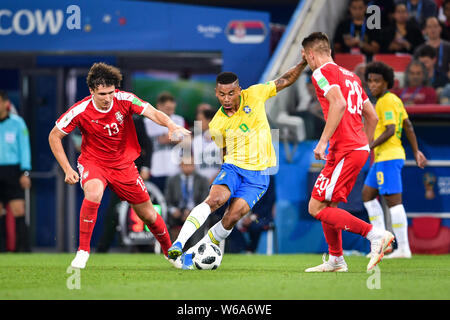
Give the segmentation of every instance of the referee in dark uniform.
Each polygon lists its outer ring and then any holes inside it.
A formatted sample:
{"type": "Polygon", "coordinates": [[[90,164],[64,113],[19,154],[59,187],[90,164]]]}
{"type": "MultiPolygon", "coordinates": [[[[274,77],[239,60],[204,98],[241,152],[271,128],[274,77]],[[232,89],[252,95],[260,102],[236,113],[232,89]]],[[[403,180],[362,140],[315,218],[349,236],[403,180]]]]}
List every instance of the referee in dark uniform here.
{"type": "Polygon", "coordinates": [[[24,190],[31,187],[31,181],[29,175],[29,170],[31,170],[31,156],[28,130],[24,121],[20,116],[10,113],[10,101],[5,91],[0,90],[0,251],[6,251],[6,221],[3,209],[8,205],[15,218],[16,232],[16,252],[30,252],[29,232],[25,219],[25,194],[24,190]]]}

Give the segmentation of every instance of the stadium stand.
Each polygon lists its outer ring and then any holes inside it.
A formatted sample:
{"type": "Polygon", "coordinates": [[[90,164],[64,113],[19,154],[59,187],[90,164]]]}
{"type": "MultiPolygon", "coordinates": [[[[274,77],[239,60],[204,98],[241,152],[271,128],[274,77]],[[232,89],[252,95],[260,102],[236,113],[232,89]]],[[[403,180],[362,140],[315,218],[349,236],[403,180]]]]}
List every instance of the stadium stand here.
{"type": "Polygon", "coordinates": [[[353,54],[339,53],[335,53],[334,57],[334,61],[339,65],[351,71],[355,69],[357,65],[361,63],[365,63],[366,61],[365,55],[361,54],[353,54]]]}

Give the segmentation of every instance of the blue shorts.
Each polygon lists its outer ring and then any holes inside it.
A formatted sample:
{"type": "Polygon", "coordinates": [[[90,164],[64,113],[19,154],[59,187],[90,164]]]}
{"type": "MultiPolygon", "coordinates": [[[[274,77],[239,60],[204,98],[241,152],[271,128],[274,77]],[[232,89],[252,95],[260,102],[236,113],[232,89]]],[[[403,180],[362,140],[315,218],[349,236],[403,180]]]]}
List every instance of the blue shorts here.
{"type": "Polygon", "coordinates": [[[268,188],[270,180],[270,175],[265,174],[266,170],[260,171],[246,170],[231,164],[225,163],[222,166],[220,171],[211,185],[226,185],[229,189],[231,193],[230,200],[233,198],[241,198],[245,200],[251,209],[264,194],[268,188]]]}
{"type": "Polygon", "coordinates": [[[394,160],[383,161],[379,162],[375,162],[370,169],[366,178],[364,184],[368,186],[379,190],[379,195],[389,195],[393,194],[402,193],[402,184],[401,171],[404,165],[404,159],[396,159],[394,160]]]}

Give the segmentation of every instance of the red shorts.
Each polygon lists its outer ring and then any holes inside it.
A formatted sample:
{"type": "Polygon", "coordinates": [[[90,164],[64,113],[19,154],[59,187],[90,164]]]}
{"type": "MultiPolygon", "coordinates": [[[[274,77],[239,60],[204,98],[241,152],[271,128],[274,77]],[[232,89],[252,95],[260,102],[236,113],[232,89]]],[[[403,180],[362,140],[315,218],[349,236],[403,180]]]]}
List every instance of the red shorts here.
{"type": "Polygon", "coordinates": [[[98,179],[102,181],[105,189],[108,185],[112,191],[116,193],[119,198],[132,204],[137,204],[145,202],[150,199],[147,189],[143,180],[140,176],[137,168],[133,162],[130,166],[124,169],[115,169],[98,166],[98,165],[87,161],[78,162],[78,169],[80,176],[80,182],[81,186],[88,181],[92,179],[98,179]]]}
{"type": "Polygon", "coordinates": [[[369,156],[369,152],[365,150],[354,150],[352,151],[331,153],[327,155],[327,160],[325,165],[318,177],[312,191],[312,197],[322,202],[324,201],[339,202],[347,202],[347,198],[351,191],[357,179],[359,173],[365,164],[369,156]]]}

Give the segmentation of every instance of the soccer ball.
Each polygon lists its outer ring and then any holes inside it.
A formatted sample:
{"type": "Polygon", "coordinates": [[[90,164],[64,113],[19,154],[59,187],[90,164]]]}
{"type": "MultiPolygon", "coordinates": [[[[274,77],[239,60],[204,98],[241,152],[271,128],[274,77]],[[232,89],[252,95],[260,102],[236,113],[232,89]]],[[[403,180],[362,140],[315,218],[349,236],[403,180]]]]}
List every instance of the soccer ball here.
{"type": "Polygon", "coordinates": [[[212,243],[205,243],[200,244],[192,253],[192,260],[194,264],[197,269],[206,270],[212,270],[217,269],[220,265],[223,256],[221,251],[219,247],[212,243]]]}

